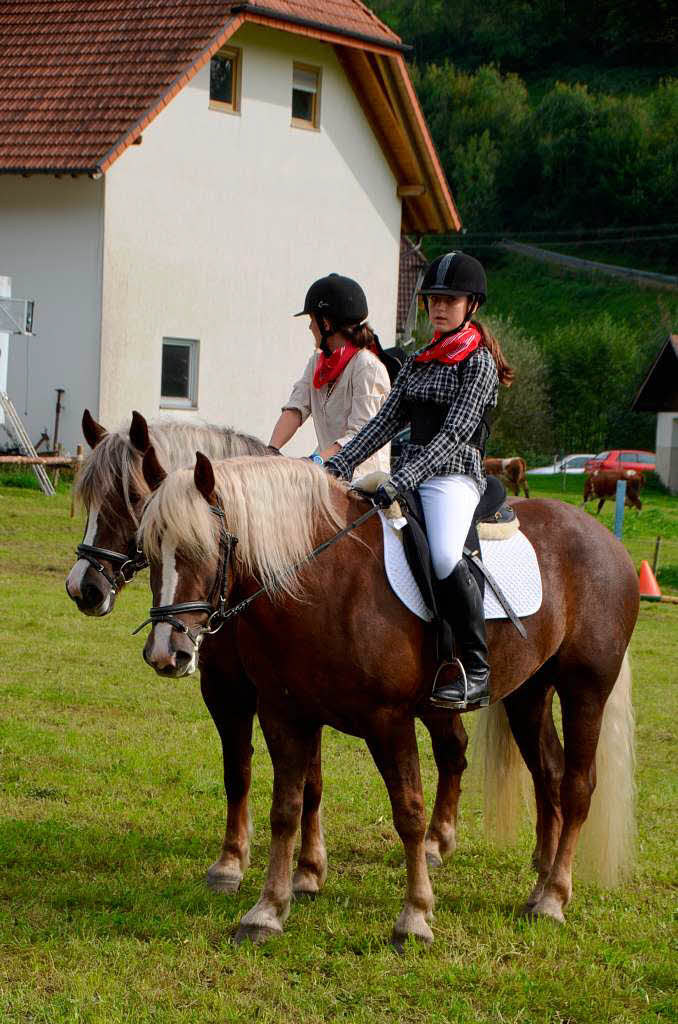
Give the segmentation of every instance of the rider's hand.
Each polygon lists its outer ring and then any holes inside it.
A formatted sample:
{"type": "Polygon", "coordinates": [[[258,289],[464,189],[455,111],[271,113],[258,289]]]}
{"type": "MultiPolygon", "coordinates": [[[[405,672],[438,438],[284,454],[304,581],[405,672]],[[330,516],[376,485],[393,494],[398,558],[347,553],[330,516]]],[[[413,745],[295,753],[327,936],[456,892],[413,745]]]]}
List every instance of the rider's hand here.
{"type": "Polygon", "coordinates": [[[390,479],[388,479],[373,493],[372,498],[374,504],[383,509],[389,508],[398,497],[398,492],[390,479]]]}

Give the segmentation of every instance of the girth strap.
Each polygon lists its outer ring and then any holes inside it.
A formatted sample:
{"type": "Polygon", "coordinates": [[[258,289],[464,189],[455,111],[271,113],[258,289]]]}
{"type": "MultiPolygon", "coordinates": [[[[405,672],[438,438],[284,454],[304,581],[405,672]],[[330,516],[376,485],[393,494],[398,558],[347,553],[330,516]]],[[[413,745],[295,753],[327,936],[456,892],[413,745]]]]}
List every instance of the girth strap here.
{"type": "Polygon", "coordinates": [[[465,557],[472,562],[475,567],[482,573],[495,594],[500,604],[515,627],[523,638],[527,640],[527,634],[522,622],[516,615],[504,594],[499,585],[477,553],[472,551],[468,548],[464,547],[463,552],[465,557]]]}

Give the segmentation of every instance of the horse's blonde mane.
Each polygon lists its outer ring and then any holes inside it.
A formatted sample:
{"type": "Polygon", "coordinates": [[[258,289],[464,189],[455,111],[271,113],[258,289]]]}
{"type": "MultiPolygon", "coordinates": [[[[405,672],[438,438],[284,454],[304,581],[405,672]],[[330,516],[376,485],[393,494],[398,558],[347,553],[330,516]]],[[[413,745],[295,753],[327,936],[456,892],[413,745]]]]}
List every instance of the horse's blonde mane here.
{"type": "MultiPolygon", "coordinates": [[[[299,565],[310,553],[318,541],[319,528],[324,524],[338,530],[345,525],[334,507],[331,496],[342,488],[325,471],[307,460],[251,457],[232,459],[214,464],[216,493],[224,511],[226,529],[237,537],[236,572],[259,579],[271,594],[282,591],[294,597],[300,596],[299,565]]],[[[195,486],[193,471],[182,469],[168,475],[146,506],[138,533],[148,558],[160,559],[163,540],[196,565],[217,555],[219,542],[219,521],[195,486]]]]}
{"type": "MultiPolygon", "coordinates": [[[[106,499],[113,489],[120,489],[128,512],[137,527],[138,523],[132,496],[145,497],[150,493],[142,471],[142,458],[129,439],[129,426],[107,434],[92,451],[84,462],[74,486],[74,496],[77,502],[88,508],[93,502],[104,502],[100,511],[104,516],[107,510],[106,499]]],[[[149,436],[161,464],[169,471],[194,464],[196,450],[200,450],[212,459],[222,459],[242,455],[263,455],[269,450],[265,444],[252,436],[235,432],[230,428],[208,424],[184,423],[168,420],[159,420],[148,424],[149,436]]]]}

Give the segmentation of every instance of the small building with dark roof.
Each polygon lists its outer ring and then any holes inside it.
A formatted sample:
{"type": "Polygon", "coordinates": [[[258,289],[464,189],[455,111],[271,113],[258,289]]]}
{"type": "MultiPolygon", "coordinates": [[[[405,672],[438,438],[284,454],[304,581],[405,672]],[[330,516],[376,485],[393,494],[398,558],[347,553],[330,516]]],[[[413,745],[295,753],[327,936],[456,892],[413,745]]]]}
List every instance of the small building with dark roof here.
{"type": "Polygon", "coordinates": [[[664,343],[648,372],[634,400],[632,408],[635,412],[657,412],[656,449],[656,469],[660,478],[672,493],[678,493],[678,335],[670,334],[664,343]]]}

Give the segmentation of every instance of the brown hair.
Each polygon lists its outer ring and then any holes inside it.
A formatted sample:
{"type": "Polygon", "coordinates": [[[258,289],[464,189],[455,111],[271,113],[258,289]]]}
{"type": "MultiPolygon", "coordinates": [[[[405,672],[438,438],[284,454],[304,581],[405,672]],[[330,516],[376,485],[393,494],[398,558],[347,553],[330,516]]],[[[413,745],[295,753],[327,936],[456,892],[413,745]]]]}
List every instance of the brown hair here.
{"type": "Polygon", "coordinates": [[[475,320],[470,321],[478,330],[481,336],[481,344],[488,349],[494,360],[497,370],[500,383],[510,388],[515,375],[513,368],[508,363],[502,351],[499,341],[482,322],[475,320]]]}
{"type": "Polygon", "coordinates": [[[364,323],[351,326],[342,327],[338,329],[339,333],[359,349],[367,348],[376,352],[375,335],[369,323],[365,322],[364,323]]]}

